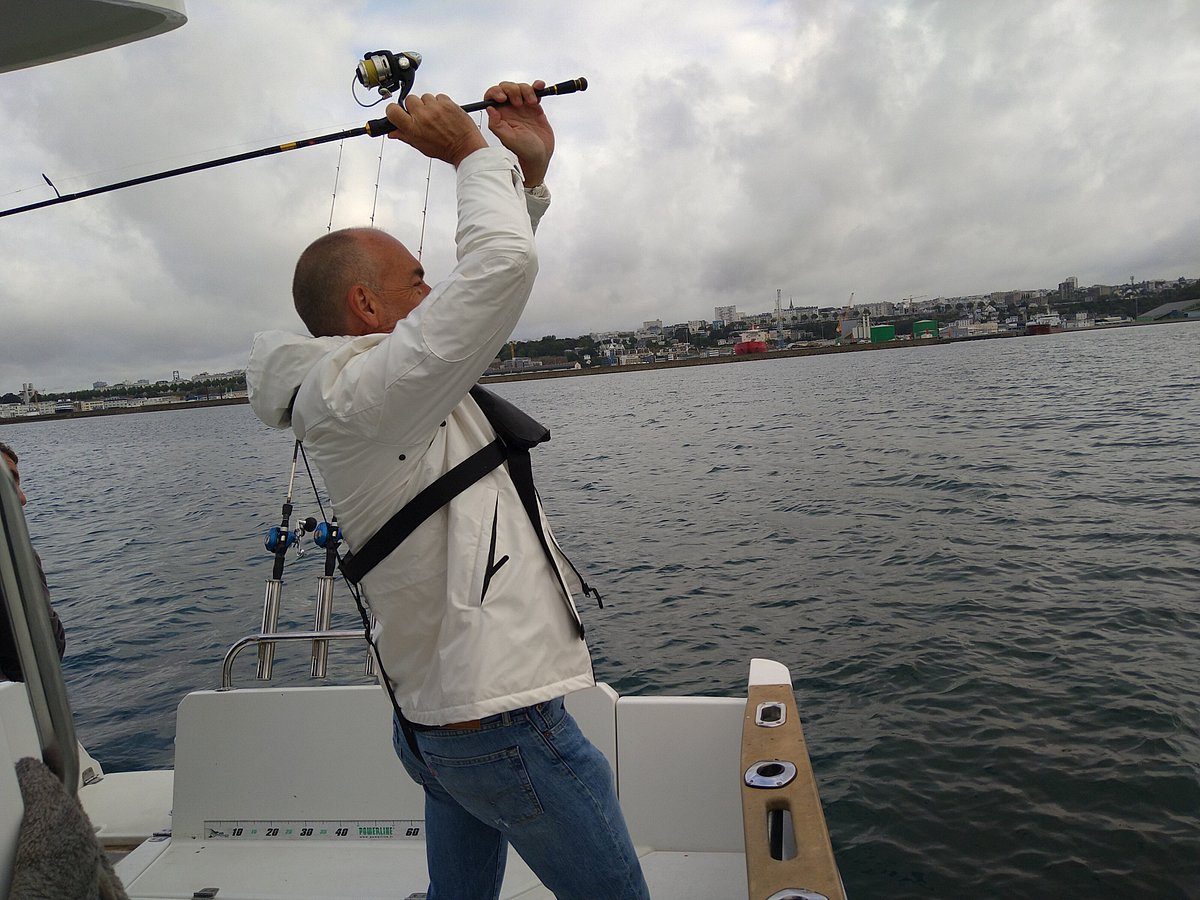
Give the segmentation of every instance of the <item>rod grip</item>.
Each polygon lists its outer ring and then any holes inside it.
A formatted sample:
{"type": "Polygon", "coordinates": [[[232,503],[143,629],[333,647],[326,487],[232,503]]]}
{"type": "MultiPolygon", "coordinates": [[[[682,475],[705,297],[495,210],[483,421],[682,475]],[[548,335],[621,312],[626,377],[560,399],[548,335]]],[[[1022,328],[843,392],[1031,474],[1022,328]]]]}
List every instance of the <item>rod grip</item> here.
{"type": "MultiPolygon", "coordinates": [[[[539,98],[548,96],[572,93],[586,90],[588,85],[587,78],[580,77],[565,81],[536,90],[535,93],[539,98]]],[[[484,100],[462,106],[463,110],[469,113],[500,105],[494,101],[484,100]]]]}
{"type": "Polygon", "coordinates": [[[365,124],[364,129],[365,133],[369,136],[376,137],[386,135],[397,127],[386,117],[383,117],[378,119],[370,120],[365,124]]]}
{"type": "MultiPolygon", "coordinates": [[[[535,91],[538,97],[554,96],[584,91],[588,88],[588,83],[586,77],[580,77],[544,87],[535,91]]],[[[395,130],[395,126],[388,118],[385,117],[368,121],[364,127],[365,134],[374,137],[385,135],[395,130]]],[[[465,112],[472,113],[486,108],[501,105],[494,101],[486,100],[461,106],[465,112]]]]}

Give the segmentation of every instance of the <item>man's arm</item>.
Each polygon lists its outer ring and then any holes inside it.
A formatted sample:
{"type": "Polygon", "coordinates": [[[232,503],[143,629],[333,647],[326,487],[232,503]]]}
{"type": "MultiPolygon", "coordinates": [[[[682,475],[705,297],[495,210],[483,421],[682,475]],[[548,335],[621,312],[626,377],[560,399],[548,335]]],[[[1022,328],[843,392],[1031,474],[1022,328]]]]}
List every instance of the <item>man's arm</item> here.
{"type": "Polygon", "coordinates": [[[489,89],[483,97],[503,105],[488,108],[489,127],[503,145],[517,156],[522,173],[528,213],[534,233],[550,203],[550,194],[544,183],[546,171],[554,151],[554,132],[535,92],[545,86],[545,81],[537,80],[532,85],[504,82],[489,89]]]}

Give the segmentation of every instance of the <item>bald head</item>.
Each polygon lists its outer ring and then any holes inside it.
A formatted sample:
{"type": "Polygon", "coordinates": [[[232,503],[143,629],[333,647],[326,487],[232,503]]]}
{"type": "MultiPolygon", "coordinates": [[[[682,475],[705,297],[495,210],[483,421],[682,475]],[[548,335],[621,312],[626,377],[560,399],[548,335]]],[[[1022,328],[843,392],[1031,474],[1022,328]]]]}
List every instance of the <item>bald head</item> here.
{"type": "Polygon", "coordinates": [[[372,236],[383,233],[367,228],[349,228],[327,234],[316,240],[301,254],[295,269],[292,290],[296,311],[314,337],[348,334],[350,330],[346,307],[346,296],[355,285],[364,285],[376,291],[379,287],[378,257],[368,251],[372,236]]]}
{"type": "Polygon", "coordinates": [[[297,312],[315,337],[392,332],[397,323],[418,306],[431,290],[424,280],[424,269],[401,242],[381,230],[370,228],[353,228],[327,234],[311,244],[300,257],[294,274],[293,295],[297,312]]]}

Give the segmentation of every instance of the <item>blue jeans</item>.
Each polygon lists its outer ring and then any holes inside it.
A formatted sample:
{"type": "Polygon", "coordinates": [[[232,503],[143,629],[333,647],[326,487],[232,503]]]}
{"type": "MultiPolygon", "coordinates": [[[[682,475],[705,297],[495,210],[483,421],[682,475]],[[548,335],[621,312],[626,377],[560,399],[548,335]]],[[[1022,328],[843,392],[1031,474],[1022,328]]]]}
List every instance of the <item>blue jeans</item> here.
{"type": "Polygon", "coordinates": [[[425,788],[427,862],[430,874],[429,900],[495,900],[500,894],[509,843],[559,900],[648,900],[649,893],[618,803],[612,772],[605,757],[585,738],[559,698],[483,719],[479,730],[434,729],[415,732],[424,762],[414,757],[395,718],[392,742],[411,777],[425,788]]]}

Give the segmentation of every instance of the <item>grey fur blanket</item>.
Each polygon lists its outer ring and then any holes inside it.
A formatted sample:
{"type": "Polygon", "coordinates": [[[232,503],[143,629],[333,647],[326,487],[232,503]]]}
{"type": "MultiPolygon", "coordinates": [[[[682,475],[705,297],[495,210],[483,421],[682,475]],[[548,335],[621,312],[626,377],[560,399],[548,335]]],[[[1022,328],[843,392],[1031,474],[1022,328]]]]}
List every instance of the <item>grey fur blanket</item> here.
{"type": "Polygon", "coordinates": [[[69,795],[53,772],[39,760],[27,756],[16,763],[16,769],[25,810],[15,857],[9,900],[128,900],[128,896],[96,838],[93,826],[77,800],[69,795]]]}

